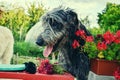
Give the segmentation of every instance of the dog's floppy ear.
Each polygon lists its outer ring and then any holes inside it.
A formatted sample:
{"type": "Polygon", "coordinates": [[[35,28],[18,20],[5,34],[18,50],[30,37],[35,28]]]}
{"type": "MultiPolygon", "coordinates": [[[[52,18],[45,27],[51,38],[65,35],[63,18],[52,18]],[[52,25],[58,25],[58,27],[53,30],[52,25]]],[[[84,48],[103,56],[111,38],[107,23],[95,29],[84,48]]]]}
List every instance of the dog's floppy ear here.
{"type": "Polygon", "coordinates": [[[78,25],[79,21],[76,13],[70,9],[68,9],[66,10],[67,16],[67,20],[70,24],[77,25],[78,25]]]}

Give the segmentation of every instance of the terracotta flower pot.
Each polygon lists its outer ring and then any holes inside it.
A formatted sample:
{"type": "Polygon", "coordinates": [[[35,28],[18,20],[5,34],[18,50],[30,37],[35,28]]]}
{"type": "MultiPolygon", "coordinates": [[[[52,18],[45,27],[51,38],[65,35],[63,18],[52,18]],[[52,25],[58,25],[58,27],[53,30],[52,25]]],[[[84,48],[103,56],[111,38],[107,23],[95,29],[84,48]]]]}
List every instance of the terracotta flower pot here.
{"type": "Polygon", "coordinates": [[[60,75],[56,74],[51,75],[43,74],[35,73],[37,74],[30,74],[18,72],[0,72],[0,78],[11,79],[15,80],[13,79],[17,80],[74,80],[74,77],[69,74],[60,75]]]}
{"type": "Polygon", "coordinates": [[[119,62],[114,60],[112,61],[105,60],[101,59],[91,59],[91,71],[99,75],[104,75],[113,76],[114,72],[118,66],[120,66],[118,63],[119,62]]]}

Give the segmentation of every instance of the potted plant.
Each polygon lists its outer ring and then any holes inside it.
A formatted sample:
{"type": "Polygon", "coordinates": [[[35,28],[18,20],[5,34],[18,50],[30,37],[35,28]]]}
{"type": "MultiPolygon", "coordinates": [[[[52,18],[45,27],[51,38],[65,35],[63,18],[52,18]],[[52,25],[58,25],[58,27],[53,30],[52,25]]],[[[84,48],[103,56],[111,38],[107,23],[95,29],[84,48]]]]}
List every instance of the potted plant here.
{"type": "Polygon", "coordinates": [[[113,73],[117,66],[119,66],[118,62],[120,61],[120,30],[119,30],[115,33],[113,33],[109,31],[106,32],[102,34],[98,34],[93,36],[88,36],[86,35],[84,30],[79,30],[75,32],[76,36],[81,38],[86,41],[85,42],[85,43],[82,47],[79,43],[81,42],[77,40],[74,40],[73,45],[72,44],[73,48],[79,48],[81,46],[83,51],[86,52],[91,60],[91,70],[97,74],[106,75],[113,75],[113,73]]]}

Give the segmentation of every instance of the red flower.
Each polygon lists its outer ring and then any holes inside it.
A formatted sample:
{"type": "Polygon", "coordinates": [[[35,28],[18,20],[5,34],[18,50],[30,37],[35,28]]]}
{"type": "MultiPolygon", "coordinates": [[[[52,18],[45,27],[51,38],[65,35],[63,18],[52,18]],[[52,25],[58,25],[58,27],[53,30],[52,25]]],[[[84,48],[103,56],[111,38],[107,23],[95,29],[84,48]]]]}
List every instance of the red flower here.
{"type": "Polygon", "coordinates": [[[117,44],[120,43],[120,30],[118,30],[115,35],[115,40],[113,41],[117,44]]]}
{"type": "Polygon", "coordinates": [[[53,65],[51,64],[50,63],[48,59],[44,59],[46,60],[42,60],[40,66],[38,68],[38,72],[44,74],[52,74],[53,72],[53,65]]]}
{"type": "Polygon", "coordinates": [[[104,40],[105,38],[106,44],[109,44],[115,40],[115,38],[113,34],[109,31],[108,31],[104,34],[103,35],[104,40]]]}
{"type": "Polygon", "coordinates": [[[120,38],[117,38],[113,41],[117,44],[120,43],[120,38]]]}
{"type": "Polygon", "coordinates": [[[98,42],[97,46],[98,50],[106,50],[107,48],[107,44],[106,46],[105,42],[98,42]]]}
{"type": "Polygon", "coordinates": [[[116,33],[116,36],[119,37],[120,37],[120,31],[119,29],[116,33]]]}
{"type": "Polygon", "coordinates": [[[72,46],[74,49],[80,46],[79,42],[76,40],[74,40],[72,44],[72,46]]]}
{"type": "Polygon", "coordinates": [[[94,39],[93,36],[87,36],[86,38],[86,42],[93,42],[94,39]]]}
{"type": "Polygon", "coordinates": [[[78,30],[75,32],[76,36],[79,36],[85,38],[86,34],[84,30],[78,30]]]}
{"type": "Polygon", "coordinates": [[[116,80],[120,80],[120,67],[118,67],[116,71],[115,69],[114,75],[116,79],[116,80]]]}

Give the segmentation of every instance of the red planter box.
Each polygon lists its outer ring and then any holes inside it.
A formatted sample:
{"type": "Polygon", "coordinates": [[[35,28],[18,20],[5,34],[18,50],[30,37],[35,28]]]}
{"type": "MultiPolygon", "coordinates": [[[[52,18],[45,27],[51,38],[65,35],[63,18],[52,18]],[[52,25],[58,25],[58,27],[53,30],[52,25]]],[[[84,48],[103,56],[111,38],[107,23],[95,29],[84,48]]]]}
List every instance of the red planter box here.
{"type": "Polygon", "coordinates": [[[19,80],[74,80],[74,77],[69,74],[60,75],[54,74],[56,75],[50,75],[35,73],[37,74],[31,74],[16,72],[0,72],[0,78],[11,79],[12,79],[16,80],[14,79],[19,80]]]}
{"type": "Polygon", "coordinates": [[[113,76],[115,70],[116,70],[118,66],[120,66],[117,61],[111,61],[98,59],[92,59],[91,62],[91,71],[99,75],[102,75],[113,76]]]}

